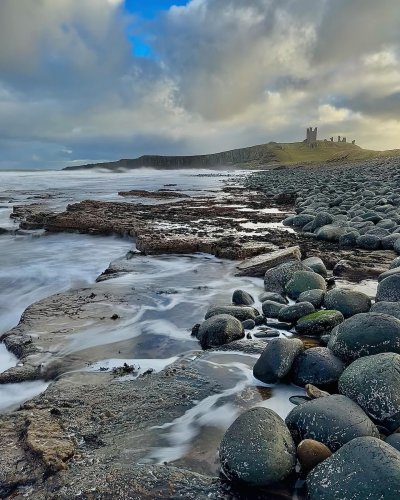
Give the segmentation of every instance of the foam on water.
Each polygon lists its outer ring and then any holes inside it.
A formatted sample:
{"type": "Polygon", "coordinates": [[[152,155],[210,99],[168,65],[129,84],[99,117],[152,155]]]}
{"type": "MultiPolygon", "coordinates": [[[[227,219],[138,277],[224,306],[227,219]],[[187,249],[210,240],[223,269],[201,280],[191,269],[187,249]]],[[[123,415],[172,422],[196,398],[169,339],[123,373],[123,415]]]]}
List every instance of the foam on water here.
{"type": "Polygon", "coordinates": [[[99,372],[112,370],[120,367],[126,365],[134,367],[133,373],[126,378],[131,379],[135,379],[147,371],[151,370],[156,373],[161,371],[179,359],[180,358],[176,356],[166,359],[110,359],[99,361],[91,365],[87,369],[87,371],[99,372]]]}
{"type": "Polygon", "coordinates": [[[163,431],[162,438],[166,445],[152,450],[143,462],[156,463],[172,462],[183,458],[188,452],[193,441],[201,432],[204,427],[216,427],[224,431],[231,425],[241,412],[233,402],[234,396],[240,394],[248,387],[266,387],[272,389],[272,397],[256,405],[272,409],[284,419],[294,406],[288,399],[294,395],[305,395],[305,391],[297,386],[281,384],[273,385],[264,384],[253,377],[252,368],[257,355],[246,355],[242,353],[228,352],[221,352],[212,355],[210,360],[201,360],[211,367],[219,368],[223,367],[233,374],[233,378],[238,380],[233,385],[217,394],[212,395],[198,402],[181,416],[171,422],[154,428],[163,431]],[[221,358],[236,356],[242,361],[222,362],[221,358]],[[214,357],[216,361],[212,361],[214,357]]]}
{"type": "Polygon", "coordinates": [[[19,407],[23,403],[31,399],[47,389],[49,382],[39,381],[31,381],[29,382],[11,384],[6,384],[0,385],[0,411],[12,410],[19,407]]]}
{"type": "Polygon", "coordinates": [[[0,333],[4,332],[16,325],[25,308],[43,298],[59,292],[87,285],[94,282],[96,278],[108,265],[111,260],[122,255],[132,248],[133,242],[119,238],[91,236],[72,234],[48,234],[38,237],[27,235],[6,235],[0,236],[0,333]]]}
{"type": "Polygon", "coordinates": [[[0,373],[4,372],[5,371],[10,368],[14,367],[17,363],[17,358],[12,353],[7,350],[4,344],[0,343],[0,373]]]}

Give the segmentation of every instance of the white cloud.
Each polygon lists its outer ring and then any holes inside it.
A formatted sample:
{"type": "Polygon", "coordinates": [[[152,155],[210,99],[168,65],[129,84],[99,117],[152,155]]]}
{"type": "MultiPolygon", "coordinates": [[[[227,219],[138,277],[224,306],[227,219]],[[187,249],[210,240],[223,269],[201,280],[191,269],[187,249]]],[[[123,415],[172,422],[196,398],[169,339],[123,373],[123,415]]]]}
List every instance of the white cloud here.
{"type": "Polygon", "coordinates": [[[152,21],[128,27],[132,19],[124,12],[122,0],[24,0],[0,0],[0,144],[4,161],[30,162],[35,155],[49,165],[80,159],[110,159],[149,153],[203,153],[275,140],[286,141],[301,140],[305,126],[318,125],[323,136],[344,135],[354,137],[363,147],[392,148],[400,147],[400,34],[395,16],[398,0],[322,0],[193,0],[185,6],[175,7],[152,21]],[[153,59],[135,58],[126,34],[129,29],[146,36],[156,55],[153,59]]]}

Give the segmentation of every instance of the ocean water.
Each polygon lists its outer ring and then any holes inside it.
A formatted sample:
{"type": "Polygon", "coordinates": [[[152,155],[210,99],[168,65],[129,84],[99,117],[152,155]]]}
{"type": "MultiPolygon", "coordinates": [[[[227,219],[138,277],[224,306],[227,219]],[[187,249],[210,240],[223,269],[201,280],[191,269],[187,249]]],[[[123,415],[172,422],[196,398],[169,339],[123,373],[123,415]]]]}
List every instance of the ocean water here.
{"type": "MultiPolygon", "coordinates": [[[[25,307],[54,294],[95,284],[96,279],[111,261],[122,258],[136,246],[133,239],[72,234],[49,234],[42,231],[18,231],[18,225],[9,218],[13,205],[44,202],[50,209],[63,210],[67,204],[87,199],[114,201],[131,201],[118,196],[118,191],[133,189],[155,190],[165,188],[182,191],[193,196],[204,195],[222,197],[221,189],[225,182],[236,183],[245,173],[238,171],[233,173],[185,170],[161,171],[144,169],[125,173],[40,171],[36,172],[0,172],[0,227],[9,232],[0,231],[0,334],[17,325],[25,307]]],[[[256,298],[256,308],[261,306],[257,298],[262,291],[262,279],[234,277],[235,263],[203,254],[177,256],[134,256],[131,272],[97,284],[98,289],[118,292],[130,290],[131,302],[113,306],[121,319],[111,324],[93,320],[76,328],[60,352],[70,370],[101,372],[126,363],[137,368],[128,378],[134,378],[148,369],[159,371],[181,357],[195,358],[201,352],[198,343],[190,334],[191,327],[202,320],[209,305],[217,303],[229,303],[234,289],[243,288],[256,298]],[[142,299],[135,302],[135,294],[142,299]]],[[[184,462],[198,447],[206,449],[206,454],[215,455],[220,437],[233,420],[242,410],[243,401],[238,405],[238,398],[248,390],[257,395],[258,387],[266,386],[253,378],[251,369],[257,357],[236,353],[223,353],[203,359],[204,370],[215,374],[224,386],[222,392],[197,402],[194,407],[179,418],[156,430],[159,434],[159,446],[148,450],[143,462],[184,462]],[[201,438],[211,432],[215,440],[201,438]]],[[[9,411],[46,389],[48,382],[38,381],[29,383],[0,385],[0,411],[9,411]]],[[[273,408],[283,417],[293,408],[288,398],[295,394],[304,394],[304,390],[291,386],[268,387],[268,398],[255,396],[254,403],[273,408]]],[[[16,365],[17,359],[0,344],[0,372],[16,365]]],[[[131,202],[164,203],[144,197],[131,202]]],[[[199,472],[215,472],[213,466],[204,471],[199,465],[199,472]]]]}

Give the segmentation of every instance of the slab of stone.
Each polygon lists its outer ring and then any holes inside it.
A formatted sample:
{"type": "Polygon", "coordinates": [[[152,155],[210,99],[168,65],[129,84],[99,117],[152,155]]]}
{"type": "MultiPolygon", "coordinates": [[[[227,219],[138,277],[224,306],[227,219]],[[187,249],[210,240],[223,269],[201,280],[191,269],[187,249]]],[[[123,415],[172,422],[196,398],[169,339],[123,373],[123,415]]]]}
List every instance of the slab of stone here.
{"type": "Polygon", "coordinates": [[[264,276],[266,271],[278,265],[288,261],[301,259],[301,255],[300,248],[297,246],[292,247],[265,254],[259,255],[250,259],[248,259],[240,263],[237,267],[238,270],[235,276],[251,276],[258,277],[264,276]]]}

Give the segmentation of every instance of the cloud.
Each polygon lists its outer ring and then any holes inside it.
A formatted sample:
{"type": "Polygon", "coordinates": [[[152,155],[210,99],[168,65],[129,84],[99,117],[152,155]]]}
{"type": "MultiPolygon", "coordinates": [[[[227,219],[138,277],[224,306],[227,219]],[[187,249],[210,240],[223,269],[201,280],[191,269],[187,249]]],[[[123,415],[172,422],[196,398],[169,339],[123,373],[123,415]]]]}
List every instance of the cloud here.
{"type": "Polygon", "coordinates": [[[318,125],[323,136],[342,135],[354,137],[358,143],[370,148],[394,148],[400,146],[400,33],[397,28],[397,0],[319,0],[191,0],[186,6],[174,7],[145,22],[125,11],[122,0],[24,0],[1,0],[0,5],[0,144],[2,151],[0,166],[38,164],[61,167],[72,162],[108,160],[148,153],[191,154],[211,152],[265,142],[302,140],[305,126],[318,125]],[[132,32],[151,45],[151,57],[134,56],[130,40],[132,32]]]}

